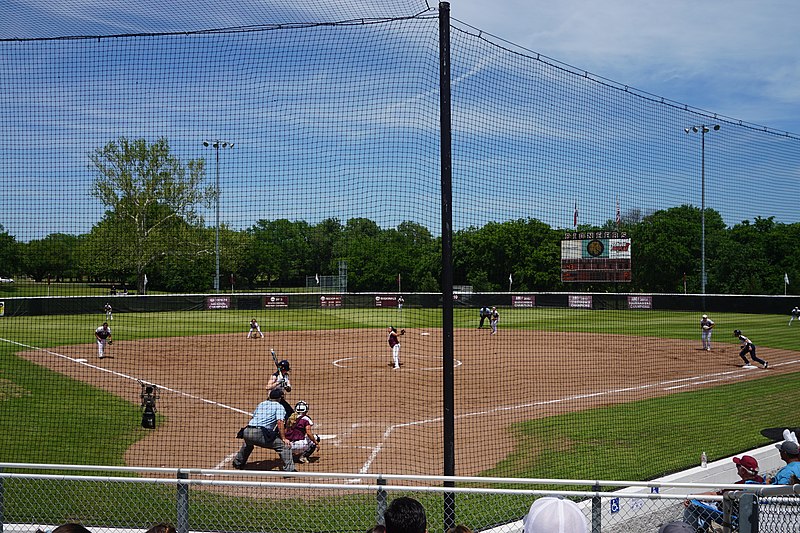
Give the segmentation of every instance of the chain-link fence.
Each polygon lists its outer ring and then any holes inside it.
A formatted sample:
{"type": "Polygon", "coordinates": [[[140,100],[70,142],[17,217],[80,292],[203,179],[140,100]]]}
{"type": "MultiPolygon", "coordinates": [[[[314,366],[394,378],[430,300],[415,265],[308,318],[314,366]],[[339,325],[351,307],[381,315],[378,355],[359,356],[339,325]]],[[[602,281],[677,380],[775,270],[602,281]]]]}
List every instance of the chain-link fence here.
{"type": "Polygon", "coordinates": [[[534,499],[546,496],[564,497],[577,503],[591,532],[642,533],[657,531],[662,523],[689,519],[711,531],[773,532],[778,533],[800,531],[800,485],[776,487],[753,486],[743,490],[728,490],[723,497],[712,493],[737,486],[680,483],[422,476],[250,472],[202,470],[118,468],[52,465],[0,464],[0,533],[22,533],[50,530],[61,523],[79,522],[94,533],[141,531],[163,522],[174,525],[179,533],[196,531],[285,532],[362,532],[381,522],[388,504],[399,495],[412,497],[424,504],[430,533],[441,533],[460,523],[477,532],[516,533],[523,530],[523,519],[534,499]]]}

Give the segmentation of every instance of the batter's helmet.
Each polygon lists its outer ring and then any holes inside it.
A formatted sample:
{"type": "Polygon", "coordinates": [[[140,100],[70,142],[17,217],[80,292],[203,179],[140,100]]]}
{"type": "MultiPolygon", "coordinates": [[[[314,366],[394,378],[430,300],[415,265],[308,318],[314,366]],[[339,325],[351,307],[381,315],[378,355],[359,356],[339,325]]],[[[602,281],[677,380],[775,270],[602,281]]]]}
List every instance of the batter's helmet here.
{"type": "Polygon", "coordinates": [[[303,414],[307,412],[309,407],[308,408],[308,404],[304,401],[299,401],[295,406],[295,411],[299,414],[303,414]]]}
{"type": "Polygon", "coordinates": [[[735,330],[734,330],[733,334],[736,336],[740,336],[742,332],[740,331],[742,330],[737,329],[735,330]]]}
{"type": "Polygon", "coordinates": [[[290,371],[290,365],[288,360],[281,360],[278,364],[278,368],[282,371],[290,371]]]}

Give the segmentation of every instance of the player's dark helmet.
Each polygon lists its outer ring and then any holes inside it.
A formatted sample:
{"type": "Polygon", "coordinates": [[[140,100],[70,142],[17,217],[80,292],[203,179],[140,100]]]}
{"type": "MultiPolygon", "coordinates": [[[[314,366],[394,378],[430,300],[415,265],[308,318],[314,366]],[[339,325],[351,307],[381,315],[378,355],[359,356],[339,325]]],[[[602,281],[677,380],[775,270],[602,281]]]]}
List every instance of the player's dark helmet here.
{"type": "Polygon", "coordinates": [[[304,401],[299,401],[295,406],[295,411],[299,414],[303,414],[308,412],[308,404],[304,401]]]}
{"type": "Polygon", "coordinates": [[[282,371],[290,371],[290,365],[288,360],[281,360],[278,364],[278,368],[282,371]]]}
{"type": "Polygon", "coordinates": [[[742,332],[740,331],[742,330],[737,329],[735,330],[734,330],[733,334],[736,336],[740,336],[742,332]]]}

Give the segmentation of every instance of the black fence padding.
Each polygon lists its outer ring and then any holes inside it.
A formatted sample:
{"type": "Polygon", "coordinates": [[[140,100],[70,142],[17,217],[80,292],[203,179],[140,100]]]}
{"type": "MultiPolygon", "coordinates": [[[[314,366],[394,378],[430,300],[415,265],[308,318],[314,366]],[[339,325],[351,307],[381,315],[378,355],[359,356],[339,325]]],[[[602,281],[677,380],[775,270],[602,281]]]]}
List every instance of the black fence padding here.
{"type": "MultiPolygon", "coordinates": [[[[257,310],[280,311],[283,307],[265,307],[266,299],[271,296],[288,297],[288,309],[317,309],[322,307],[320,299],[338,298],[341,308],[376,308],[376,296],[391,293],[352,293],[339,295],[312,293],[261,294],[157,295],[135,296],[4,298],[5,317],[24,316],[90,314],[104,314],[104,304],[110,302],[115,313],[189,311],[198,311],[206,309],[207,298],[228,297],[231,310],[257,310]]],[[[800,300],[797,296],[750,296],[653,294],[651,311],[734,312],[748,314],[787,314],[800,300]]],[[[455,293],[453,302],[455,309],[472,308],[476,310],[483,306],[512,307],[514,293],[455,293]]],[[[620,293],[591,293],[593,310],[627,310],[629,296],[646,296],[620,293]]],[[[524,293],[535,297],[535,308],[569,308],[569,295],[588,295],[589,293],[524,293]]],[[[441,308],[442,295],[433,293],[404,294],[404,309],[423,308],[441,308]]]]}

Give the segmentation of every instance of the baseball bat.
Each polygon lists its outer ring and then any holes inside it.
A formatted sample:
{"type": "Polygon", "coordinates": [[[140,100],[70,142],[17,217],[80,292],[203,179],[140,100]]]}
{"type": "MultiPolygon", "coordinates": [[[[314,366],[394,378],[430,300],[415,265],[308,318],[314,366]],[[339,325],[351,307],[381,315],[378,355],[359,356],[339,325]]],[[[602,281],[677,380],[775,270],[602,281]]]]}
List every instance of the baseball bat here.
{"type": "Polygon", "coordinates": [[[280,367],[278,359],[274,349],[271,349],[271,355],[275,365],[278,371],[280,380],[284,382],[284,376],[280,367]]]}

